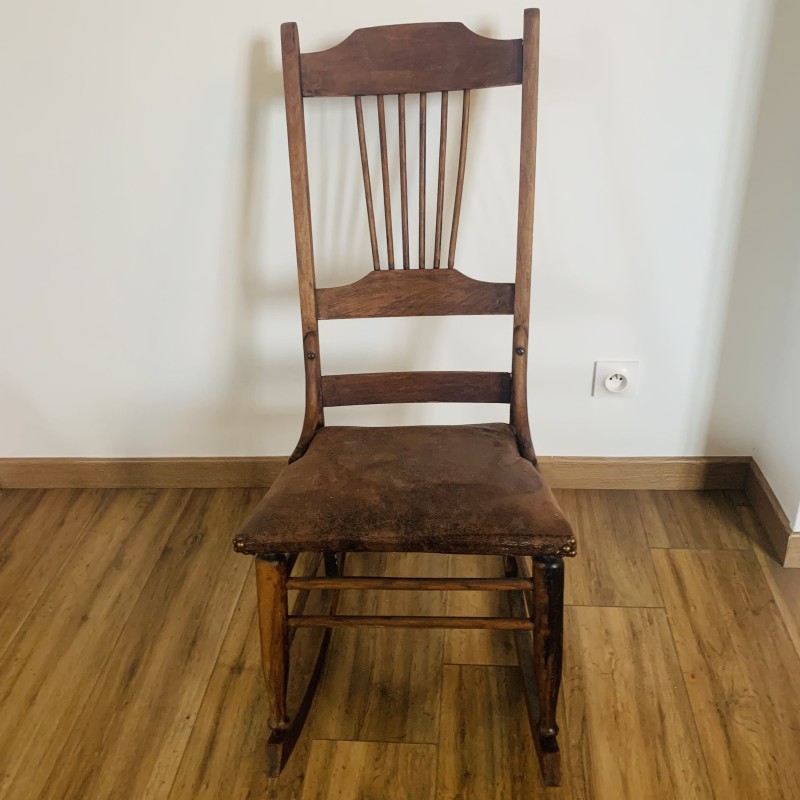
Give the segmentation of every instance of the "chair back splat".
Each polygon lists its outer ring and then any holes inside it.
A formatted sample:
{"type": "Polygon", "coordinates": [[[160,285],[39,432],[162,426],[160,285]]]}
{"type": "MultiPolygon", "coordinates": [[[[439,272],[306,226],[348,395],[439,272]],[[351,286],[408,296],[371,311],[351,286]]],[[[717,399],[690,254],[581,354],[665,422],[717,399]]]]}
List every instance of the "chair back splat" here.
{"type": "Polygon", "coordinates": [[[302,434],[290,462],[303,455],[316,431],[324,425],[324,407],[397,402],[471,402],[510,403],[510,419],[521,455],[536,464],[529,428],[526,387],[536,140],[539,27],[538,9],[527,9],[522,39],[496,40],[480,36],[459,23],[421,23],[358,29],[338,45],[320,52],[300,53],[297,24],[288,22],[281,28],[284,82],[305,360],[306,406],[302,434]],[[317,320],[436,315],[513,315],[512,369],[510,373],[464,372],[383,373],[360,375],[322,375],[317,320]],[[522,116],[516,270],[514,284],[477,281],[456,269],[456,252],[465,177],[472,91],[512,85],[522,85],[522,116]],[[353,96],[373,270],[351,285],[316,289],[304,115],[304,98],[353,96]],[[433,251],[426,253],[428,94],[440,93],[440,104],[433,251]],[[418,246],[416,262],[412,263],[410,243],[407,106],[416,102],[419,111],[418,246]],[[396,103],[398,120],[401,252],[394,252],[395,210],[392,206],[386,104],[396,103]],[[462,95],[456,179],[451,210],[445,208],[448,116],[451,93],[462,95]],[[365,121],[373,106],[377,115],[385,245],[379,241],[365,121]],[[450,243],[444,244],[443,224],[447,212],[450,216],[450,243]]]}

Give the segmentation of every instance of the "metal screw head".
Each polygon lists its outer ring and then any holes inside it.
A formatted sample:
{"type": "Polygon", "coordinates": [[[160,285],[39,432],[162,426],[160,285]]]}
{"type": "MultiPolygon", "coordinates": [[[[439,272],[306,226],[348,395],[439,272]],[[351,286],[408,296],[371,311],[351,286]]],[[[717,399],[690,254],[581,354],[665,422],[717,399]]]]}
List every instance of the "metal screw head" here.
{"type": "Polygon", "coordinates": [[[525,351],[524,347],[515,347],[515,353],[518,355],[524,355],[525,351]]]}
{"type": "Polygon", "coordinates": [[[315,353],[311,352],[308,352],[306,355],[307,359],[310,360],[314,360],[316,356],[315,357],[315,353]]]}

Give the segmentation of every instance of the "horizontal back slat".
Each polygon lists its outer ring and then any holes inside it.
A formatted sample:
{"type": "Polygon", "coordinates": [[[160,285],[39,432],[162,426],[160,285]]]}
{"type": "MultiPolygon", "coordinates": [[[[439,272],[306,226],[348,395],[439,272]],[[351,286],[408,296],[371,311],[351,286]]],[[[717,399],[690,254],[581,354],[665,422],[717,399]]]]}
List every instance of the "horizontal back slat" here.
{"type": "Polygon", "coordinates": [[[474,33],[460,22],[392,25],[358,29],[339,44],[327,50],[300,55],[302,94],[307,97],[413,93],[506,86],[522,83],[522,41],[490,39],[474,33]]]}
{"type": "Polygon", "coordinates": [[[316,290],[318,319],[344,319],[413,316],[478,315],[500,315],[513,313],[514,299],[514,284],[486,282],[475,280],[454,269],[440,270],[376,271],[349,285],[316,290]]]}
{"type": "Polygon", "coordinates": [[[322,376],[323,405],[327,407],[337,406],[397,403],[439,402],[509,403],[511,396],[511,373],[497,372],[390,372],[334,375],[322,376]]]}

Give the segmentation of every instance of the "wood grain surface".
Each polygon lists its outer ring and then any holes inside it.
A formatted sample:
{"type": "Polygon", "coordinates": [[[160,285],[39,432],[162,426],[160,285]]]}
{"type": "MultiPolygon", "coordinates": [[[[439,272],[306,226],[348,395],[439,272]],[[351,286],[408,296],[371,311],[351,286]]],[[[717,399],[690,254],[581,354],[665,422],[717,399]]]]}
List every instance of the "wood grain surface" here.
{"type": "MultiPolygon", "coordinates": [[[[286,456],[262,456],[256,457],[137,458],[132,459],[56,458],[0,459],[0,489],[67,488],[230,488],[270,487],[288,461],[286,456]]],[[[734,490],[743,488],[751,460],[736,457],[660,458],[607,458],[539,456],[538,463],[551,488],[582,489],[631,489],[682,490],[715,489],[734,490]]]]}
{"type": "MultiPolygon", "coordinates": [[[[583,491],[561,493],[581,524],[583,551],[566,565],[568,596],[560,715],[563,785],[549,790],[540,784],[510,631],[334,630],[329,660],[304,730],[280,778],[263,775],[268,708],[261,672],[252,563],[230,551],[231,529],[262,492],[221,490],[0,491],[0,576],[3,600],[17,610],[0,615],[3,636],[0,655],[0,796],[21,800],[92,800],[109,797],[303,800],[314,797],[393,797],[385,787],[409,786],[418,797],[459,798],[748,798],[793,799],[799,796],[800,571],[781,569],[770,557],[765,533],[744,493],[713,494],[583,491]],[[664,529],[679,547],[648,547],[647,533],[664,529]],[[724,547],[741,534],[743,550],[724,547]],[[704,527],[691,519],[702,508],[704,527]]],[[[504,593],[377,590],[341,593],[343,614],[505,615],[504,593]]],[[[345,567],[348,575],[490,578],[502,574],[500,559],[462,556],[355,554],[345,567]]],[[[316,654],[321,630],[299,629],[292,648],[288,706],[293,716],[316,654]]],[[[324,614],[328,592],[312,592],[304,613],[324,614]]],[[[294,574],[307,570],[305,556],[294,574]]]]}
{"type": "Polygon", "coordinates": [[[522,40],[496,40],[483,37],[457,22],[392,25],[357,30],[336,46],[320,52],[304,53],[301,59],[302,95],[313,97],[327,96],[396,94],[511,85],[521,82],[522,40]]]}
{"type": "Polygon", "coordinates": [[[373,271],[354,283],[337,287],[316,289],[318,319],[347,319],[412,316],[471,315],[507,315],[513,312],[514,284],[478,281],[454,269],[441,270],[387,270],[373,271]]]}

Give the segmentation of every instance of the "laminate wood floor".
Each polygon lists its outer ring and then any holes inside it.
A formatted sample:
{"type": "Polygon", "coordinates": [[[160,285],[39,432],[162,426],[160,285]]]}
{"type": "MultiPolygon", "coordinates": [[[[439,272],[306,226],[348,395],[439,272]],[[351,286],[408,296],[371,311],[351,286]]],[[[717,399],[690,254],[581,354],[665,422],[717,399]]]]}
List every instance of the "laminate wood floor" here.
{"type": "MultiPolygon", "coordinates": [[[[512,639],[506,631],[334,630],[326,668],[308,722],[282,777],[268,781],[263,772],[266,708],[259,658],[252,562],[230,550],[233,531],[264,490],[7,490],[0,492],[0,797],[15,800],[243,798],[382,800],[491,800],[499,798],[794,800],[800,795],[800,570],[782,570],[765,550],[763,533],[741,492],[562,491],[557,494],[578,529],[579,557],[567,562],[564,677],[560,713],[564,781],[560,789],[544,790],[538,775],[512,639]]],[[[494,594],[374,592],[343,595],[341,613],[496,614],[505,611],[494,594]]],[[[360,554],[349,557],[350,574],[487,576],[501,572],[498,559],[458,556],[360,554]]],[[[298,704],[320,632],[302,628],[293,643],[290,701],[298,704]]]]}

